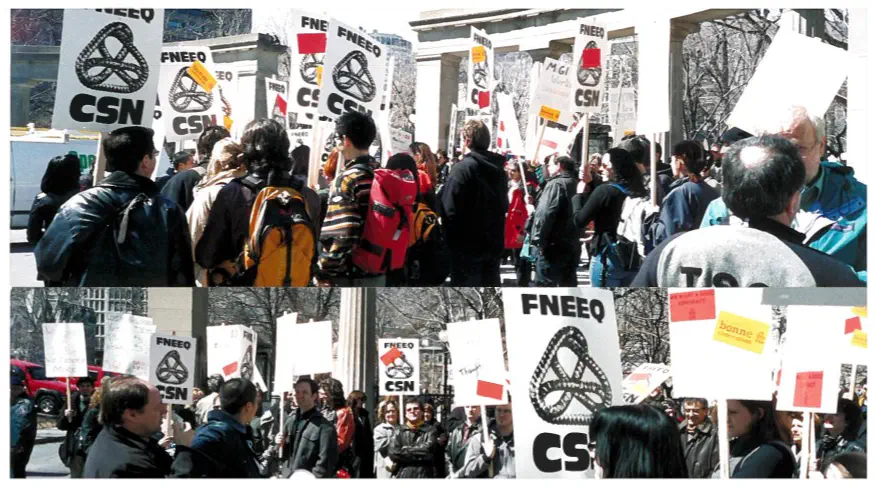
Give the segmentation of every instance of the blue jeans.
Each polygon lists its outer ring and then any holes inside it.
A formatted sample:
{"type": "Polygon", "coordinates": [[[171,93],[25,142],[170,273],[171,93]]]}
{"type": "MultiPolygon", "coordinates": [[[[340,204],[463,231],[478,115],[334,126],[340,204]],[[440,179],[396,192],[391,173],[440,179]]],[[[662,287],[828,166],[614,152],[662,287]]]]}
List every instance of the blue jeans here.
{"type": "Polygon", "coordinates": [[[594,255],[591,259],[590,266],[590,277],[591,287],[626,287],[631,283],[638,272],[636,271],[624,271],[623,268],[617,260],[613,253],[604,251],[594,255]],[[603,280],[603,272],[605,272],[605,279],[603,280]],[[603,260],[605,260],[605,266],[603,266],[603,260]]]}

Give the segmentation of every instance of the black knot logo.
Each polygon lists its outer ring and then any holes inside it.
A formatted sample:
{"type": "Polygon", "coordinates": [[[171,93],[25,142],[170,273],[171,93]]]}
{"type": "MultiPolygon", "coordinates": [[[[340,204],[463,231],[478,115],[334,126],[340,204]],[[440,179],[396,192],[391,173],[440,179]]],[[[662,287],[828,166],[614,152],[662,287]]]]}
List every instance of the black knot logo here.
{"type": "Polygon", "coordinates": [[[586,339],[581,331],[575,327],[567,326],[558,331],[550,341],[532,377],[530,384],[530,399],[535,410],[539,417],[552,424],[572,425],[589,425],[593,416],[597,411],[610,406],[612,398],[611,388],[607,377],[589,355],[586,339]],[[572,372],[567,372],[559,361],[558,353],[561,348],[565,348],[576,356],[576,363],[572,372]],[[573,404],[573,399],[582,406],[588,413],[566,413],[573,404]],[[558,393],[557,400],[551,404],[547,404],[547,397],[553,393],[558,393]],[[589,370],[597,381],[584,381],[585,373],[589,370]],[[555,379],[547,380],[548,372],[553,372],[555,379]]]}
{"type": "Polygon", "coordinates": [[[376,86],[372,76],[368,69],[367,60],[365,54],[360,51],[352,51],[343,58],[333,70],[333,78],[335,86],[343,93],[357,99],[362,102],[370,102],[375,98],[376,92],[376,86]]]}
{"type": "Polygon", "coordinates": [[[182,362],[179,352],[175,350],[171,350],[163,357],[156,369],[156,376],[160,382],[169,384],[178,385],[185,383],[188,378],[189,374],[188,370],[182,362]]]}
{"type": "Polygon", "coordinates": [[[253,376],[253,355],[252,346],[250,345],[247,349],[241,361],[241,368],[240,372],[241,376],[246,379],[251,380],[253,376]]]}
{"type": "Polygon", "coordinates": [[[413,376],[414,368],[407,360],[404,353],[399,352],[399,354],[386,368],[386,373],[389,378],[398,379],[408,379],[413,376]]]}
{"type": "Polygon", "coordinates": [[[142,88],[148,79],[149,73],[149,67],[144,57],[133,43],[134,39],[133,33],[127,24],[120,22],[114,22],[104,27],[85,47],[76,60],[75,69],[78,78],[85,87],[96,90],[123,94],[132,93],[142,88]],[[108,38],[113,38],[121,45],[115,55],[111,54],[107,42],[108,38]],[[124,84],[106,82],[114,75],[124,84]]]}
{"type": "Polygon", "coordinates": [[[488,83],[490,75],[488,60],[485,58],[483,62],[477,63],[473,63],[472,82],[481,90],[488,90],[488,83]]]}
{"type": "Polygon", "coordinates": [[[212,93],[207,93],[188,73],[188,67],[183,67],[177,74],[171,86],[170,92],[168,96],[170,105],[178,112],[182,113],[203,112],[208,110],[212,107],[213,97],[212,93]]]}
{"type": "Polygon", "coordinates": [[[577,78],[580,85],[592,87],[598,86],[601,78],[602,72],[601,62],[599,58],[600,52],[596,41],[589,41],[586,45],[579,60],[577,70],[577,78]]]}
{"type": "Polygon", "coordinates": [[[313,85],[318,85],[318,68],[323,67],[324,55],[319,56],[316,54],[305,54],[301,59],[299,70],[302,80],[307,83],[313,85]]]}

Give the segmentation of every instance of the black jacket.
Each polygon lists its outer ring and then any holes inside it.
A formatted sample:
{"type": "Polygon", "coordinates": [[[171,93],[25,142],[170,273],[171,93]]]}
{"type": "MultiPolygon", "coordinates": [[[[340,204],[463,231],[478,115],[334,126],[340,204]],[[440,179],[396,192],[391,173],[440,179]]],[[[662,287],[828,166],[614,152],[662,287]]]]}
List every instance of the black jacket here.
{"type": "Polygon", "coordinates": [[[575,224],[572,203],[572,198],[576,195],[577,187],[577,178],[572,172],[564,171],[559,174],[548,179],[539,197],[533,219],[531,239],[532,245],[547,251],[553,251],[567,253],[576,251],[579,246],[579,233],[575,224]]]}
{"type": "Polygon", "coordinates": [[[253,188],[244,184],[238,179],[233,180],[224,186],[218,193],[208,216],[206,225],[202,236],[197,243],[195,255],[198,264],[207,269],[215,268],[224,261],[236,259],[243,250],[249,231],[249,223],[253,204],[259,191],[264,188],[267,181],[255,175],[245,177],[251,180],[253,188]]]}
{"type": "Polygon", "coordinates": [[[56,422],[56,428],[60,430],[66,431],[65,438],[66,452],[68,457],[75,455],[79,449],[78,430],[82,425],[86,414],[88,410],[88,403],[82,404],[83,400],[82,395],[77,391],[71,394],[71,403],[74,414],[72,420],[68,420],[62,409],[61,413],[56,422]]]}
{"type": "Polygon", "coordinates": [[[79,430],[77,452],[83,455],[87,455],[91,447],[102,429],[102,424],[98,422],[100,410],[98,406],[87,410],[84,416],[79,430]]]}
{"type": "Polygon", "coordinates": [[[731,478],[792,478],[796,465],[795,457],[789,446],[780,441],[762,442],[747,435],[730,441],[730,472],[731,478]]]}
{"type": "Polygon", "coordinates": [[[441,192],[440,208],[438,212],[442,217],[442,223],[446,232],[447,243],[452,252],[470,255],[493,255],[497,257],[504,251],[504,237],[505,215],[509,206],[507,191],[507,176],[504,170],[504,158],[500,155],[487,151],[473,150],[459,163],[453,167],[441,192]]]}
{"type": "MultiPolygon", "coordinates": [[[[481,435],[481,421],[479,420],[472,424],[463,423],[451,431],[445,451],[445,463],[447,474],[452,478],[456,478],[460,476],[465,465],[465,457],[468,446],[472,438],[481,435]],[[465,428],[469,430],[468,435],[463,443],[464,432],[465,428]]],[[[487,477],[487,473],[483,473],[482,477],[487,477]]]]}
{"type": "Polygon", "coordinates": [[[213,410],[208,415],[208,423],[198,429],[188,449],[179,450],[173,462],[171,477],[178,478],[261,478],[257,453],[252,449],[253,433],[252,427],[242,425],[231,415],[221,410],[213,410]]]}
{"type": "Polygon", "coordinates": [[[599,248],[607,239],[613,242],[615,238],[626,195],[623,191],[611,184],[601,184],[591,189],[590,184],[583,194],[575,195],[572,199],[574,214],[574,222],[579,229],[585,229],[590,222],[594,222],[594,235],[589,248],[589,252],[592,257],[603,249],[599,248]]]}
{"type": "Polygon", "coordinates": [[[296,470],[303,469],[310,472],[317,478],[331,478],[335,476],[338,457],[337,433],[334,424],[321,415],[322,414],[315,408],[302,415],[298,409],[287,418],[284,428],[284,435],[286,442],[282,459],[284,463],[283,472],[287,478],[296,470]]]}
{"type": "Polygon", "coordinates": [[[370,415],[363,407],[358,413],[354,415],[355,425],[353,445],[354,452],[359,459],[359,478],[373,478],[374,454],[374,445],[373,430],[371,426],[370,415]]]}
{"type": "Polygon", "coordinates": [[[820,472],[825,473],[833,460],[839,455],[845,453],[866,453],[866,448],[858,441],[854,439],[850,440],[841,435],[837,437],[833,437],[829,435],[826,435],[818,440],[816,447],[817,458],[819,461],[820,472]]]}
{"type": "Polygon", "coordinates": [[[91,448],[87,457],[84,469],[84,478],[164,478],[170,474],[172,462],[171,456],[153,439],[146,440],[119,426],[104,426],[91,448]]]}
{"type": "Polygon", "coordinates": [[[424,425],[416,429],[412,429],[406,425],[401,425],[390,442],[388,457],[396,466],[393,473],[393,478],[434,478],[436,474],[436,464],[441,462],[442,454],[438,443],[437,434],[434,428],[424,425]]]}
{"type": "Polygon", "coordinates": [[[78,189],[74,191],[63,195],[51,193],[40,193],[35,198],[30,212],[27,229],[27,242],[34,245],[37,244],[44,234],[45,230],[48,229],[60,207],[75,194],[78,193],[78,189]]]}
{"type": "Polygon", "coordinates": [[[138,175],[115,171],[96,187],[77,194],[64,204],[34,251],[40,278],[45,281],[63,282],[65,286],[194,286],[194,280],[189,231],[185,215],[182,208],[158,195],[153,181],[138,175]],[[116,245],[117,240],[113,233],[127,219],[128,225],[124,246],[116,245]],[[120,211],[139,195],[144,195],[148,200],[123,216],[120,211]]]}
{"type": "Polygon", "coordinates": [[[164,175],[159,177],[155,180],[156,186],[159,192],[161,192],[164,186],[168,183],[171,178],[177,174],[176,170],[172,167],[169,167],[164,175]]]}
{"type": "Polygon", "coordinates": [[[687,432],[688,420],[683,421],[679,426],[682,446],[690,478],[709,478],[718,466],[719,460],[719,446],[717,430],[707,417],[703,424],[697,426],[691,437],[687,432]]]}
{"type": "Polygon", "coordinates": [[[198,166],[181,172],[176,174],[167,181],[160,190],[162,196],[182,207],[184,212],[188,210],[192,203],[194,198],[194,189],[201,180],[207,169],[208,162],[204,162],[198,166]]]}

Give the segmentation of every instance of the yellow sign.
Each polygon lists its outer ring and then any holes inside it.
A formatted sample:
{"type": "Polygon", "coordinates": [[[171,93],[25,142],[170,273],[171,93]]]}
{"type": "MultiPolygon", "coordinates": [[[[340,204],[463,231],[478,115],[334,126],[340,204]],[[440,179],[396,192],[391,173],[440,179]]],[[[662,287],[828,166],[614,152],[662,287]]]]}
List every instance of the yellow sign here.
{"type": "Polygon", "coordinates": [[[857,330],[853,333],[851,345],[855,347],[858,347],[866,349],[867,347],[867,333],[861,330],[857,330]]]}
{"type": "Polygon", "coordinates": [[[224,123],[224,127],[230,132],[231,128],[233,124],[233,120],[229,117],[228,116],[224,116],[223,123],[224,123]]]}
{"type": "Polygon", "coordinates": [[[753,352],[757,354],[762,354],[770,328],[768,324],[722,311],[719,315],[713,338],[713,340],[753,352]]]}
{"type": "Polygon", "coordinates": [[[554,122],[558,122],[560,115],[560,111],[547,106],[542,105],[539,114],[540,117],[554,122]]]}
{"type": "Polygon", "coordinates": [[[472,47],[471,51],[472,63],[481,63],[486,61],[486,51],[485,46],[480,45],[472,47]]]}
{"type": "Polygon", "coordinates": [[[322,85],[322,80],[323,66],[317,66],[316,70],[317,80],[317,85],[320,86],[322,85]]]}
{"type": "Polygon", "coordinates": [[[863,307],[853,307],[851,311],[852,311],[852,313],[863,318],[867,318],[867,307],[865,306],[863,307]]]}
{"type": "Polygon", "coordinates": [[[201,62],[196,60],[191,67],[188,68],[187,72],[194,80],[199,85],[209,94],[215,86],[217,81],[205,66],[201,62]]]}

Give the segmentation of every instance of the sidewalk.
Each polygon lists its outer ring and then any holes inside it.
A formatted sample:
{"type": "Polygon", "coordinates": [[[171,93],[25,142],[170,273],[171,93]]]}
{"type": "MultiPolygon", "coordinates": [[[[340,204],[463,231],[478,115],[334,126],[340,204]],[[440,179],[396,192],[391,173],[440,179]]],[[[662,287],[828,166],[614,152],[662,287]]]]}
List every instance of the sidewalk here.
{"type": "Polygon", "coordinates": [[[35,444],[45,444],[50,443],[59,442],[64,440],[67,432],[53,427],[52,428],[38,429],[37,434],[35,441],[35,444]]]}

